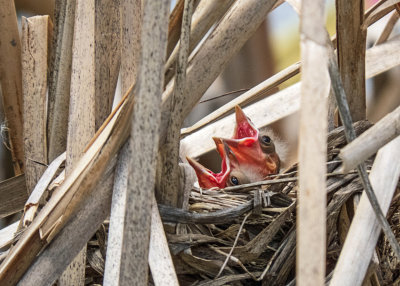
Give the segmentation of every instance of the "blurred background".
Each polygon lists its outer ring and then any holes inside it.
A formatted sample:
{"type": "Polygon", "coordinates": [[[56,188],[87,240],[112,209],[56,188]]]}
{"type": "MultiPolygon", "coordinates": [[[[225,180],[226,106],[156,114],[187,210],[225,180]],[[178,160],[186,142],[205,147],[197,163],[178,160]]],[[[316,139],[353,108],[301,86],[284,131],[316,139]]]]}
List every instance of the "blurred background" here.
{"type": "MultiPolygon", "coordinates": [[[[269,14],[256,33],[230,62],[225,69],[204,95],[202,100],[209,100],[197,105],[185,121],[185,127],[191,125],[206,115],[274,74],[300,60],[299,17],[293,8],[285,2],[269,14]],[[233,92],[232,94],[224,95],[233,92]]],[[[400,68],[398,67],[367,81],[367,116],[370,121],[375,122],[400,104],[400,68]]],[[[297,161],[298,113],[274,123],[271,127],[287,146],[287,153],[285,159],[286,165],[297,161]]],[[[54,0],[16,0],[15,2],[18,16],[49,15],[53,18],[54,0]]],[[[9,153],[5,144],[1,144],[0,153],[1,160],[0,173],[0,179],[3,180],[13,175],[9,153]]],[[[390,14],[369,28],[368,32],[367,47],[372,46],[378,38],[390,14]]],[[[332,36],[335,32],[335,0],[328,0],[326,8],[327,29],[332,36]]],[[[216,171],[220,169],[219,157],[212,153],[200,158],[200,162],[216,171]]],[[[299,75],[284,83],[271,93],[284,88],[300,80],[299,75]]],[[[366,0],[365,4],[367,10],[377,0],[366,0]]],[[[399,26],[397,25],[392,34],[398,34],[399,26]]],[[[172,1],[171,5],[172,9],[176,1],[172,1]]],[[[5,131],[2,127],[2,135],[5,136],[5,131]]],[[[2,111],[1,120],[5,121],[2,111]]]]}

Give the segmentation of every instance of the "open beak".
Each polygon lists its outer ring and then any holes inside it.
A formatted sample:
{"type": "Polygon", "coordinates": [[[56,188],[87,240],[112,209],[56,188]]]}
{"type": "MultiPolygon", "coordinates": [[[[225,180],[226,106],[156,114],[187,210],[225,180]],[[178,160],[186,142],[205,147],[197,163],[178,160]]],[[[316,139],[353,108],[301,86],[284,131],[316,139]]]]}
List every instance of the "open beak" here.
{"type": "MultiPolygon", "coordinates": [[[[235,156],[235,160],[240,167],[241,171],[258,180],[263,180],[269,175],[279,173],[280,160],[275,151],[271,152],[266,152],[264,143],[260,141],[259,131],[239,106],[235,106],[236,124],[233,137],[232,139],[218,138],[213,138],[216,143],[218,152],[221,154],[220,149],[223,150],[223,145],[226,144],[234,155],[235,156]]],[[[233,166],[232,165],[231,171],[237,167],[233,166]]]]}
{"type": "Polygon", "coordinates": [[[224,144],[221,138],[217,137],[212,137],[212,139],[213,139],[216,146],[217,151],[222,159],[226,158],[225,157],[225,152],[226,154],[224,144]]]}
{"type": "MultiPolygon", "coordinates": [[[[275,174],[279,172],[280,162],[279,158],[275,151],[273,143],[270,143],[273,148],[260,141],[263,136],[260,135],[259,131],[251,121],[244,113],[240,107],[236,105],[235,109],[236,119],[236,125],[234,131],[233,138],[229,139],[214,137],[213,139],[216,145],[217,150],[222,159],[221,169],[221,173],[215,173],[206,168],[196,161],[187,157],[188,162],[194,169],[197,175],[200,187],[207,189],[214,188],[222,188],[226,187],[228,179],[231,173],[240,174],[249,182],[259,181],[264,179],[270,175],[275,174]]],[[[268,141],[271,139],[268,137],[268,141]]]]}
{"type": "Polygon", "coordinates": [[[263,154],[258,142],[255,138],[247,137],[240,139],[236,139],[218,138],[223,146],[226,145],[230,150],[230,151],[235,157],[238,164],[248,167],[249,166],[254,166],[258,165],[262,166],[264,165],[265,155],[263,154]]]}
{"type": "Polygon", "coordinates": [[[224,188],[226,185],[226,180],[228,179],[230,172],[229,159],[224,151],[224,156],[222,160],[221,173],[215,173],[205,167],[196,161],[191,158],[187,157],[186,158],[195,171],[197,176],[200,187],[205,189],[218,188],[224,188]]]}
{"type": "Polygon", "coordinates": [[[253,178],[252,181],[263,180],[271,174],[275,174],[279,172],[279,166],[280,162],[279,158],[275,152],[267,154],[262,149],[258,138],[247,137],[240,139],[231,139],[219,138],[223,144],[226,144],[234,155],[238,166],[232,166],[231,171],[239,167],[249,178],[253,178]]]}
{"type": "Polygon", "coordinates": [[[247,137],[257,138],[259,133],[258,129],[257,129],[251,121],[244,113],[240,106],[236,105],[235,108],[236,121],[236,125],[234,131],[233,139],[241,139],[247,137]]]}

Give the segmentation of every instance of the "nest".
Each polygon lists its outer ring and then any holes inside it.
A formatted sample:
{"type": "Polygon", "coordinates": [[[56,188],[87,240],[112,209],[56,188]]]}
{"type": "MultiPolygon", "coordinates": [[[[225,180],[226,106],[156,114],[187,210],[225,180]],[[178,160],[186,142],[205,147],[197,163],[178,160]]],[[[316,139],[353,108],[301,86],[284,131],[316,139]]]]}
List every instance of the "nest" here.
{"type": "MultiPolygon", "coordinates": [[[[167,234],[169,244],[178,277],[182,285],[295,285],[296,226],[297,163],[265,183],[250,190],[244,187],[233,190],[208,190],[192,189],[189,201],[189,212],[160,206],[160,212],[165,223],[166,230],[173,228],[177,232],[167,234]],[[173,225],[167,222],[179,223],[173,225]]],[[[337,128],[328,135],[327,185],[327,281],[329,280],[337,261],[351,221],[359,195],[364,190],[356,172],[343,175],[337,172],[341,164],[338,155],[339,151],[346,143],[343,128],[337,128]]],[[[375,262],[371,264],[368,274],[365,279],[380,281],[385,285],[396,285],[400,280],[400,263],[392,252],[389,243],[382,235],[377,244],[375,262]]],[[[88,244],[87,275],[87,284],[101,284],[104,266],[108,222],[107,221],[88,244]]],[[[400,184],[399,184],[387,216],[395,234],[400,240],[400,184]]],[[[366,121],[359,121],[354,126],[357,134],[361,133],[372,125],[366,121]]],[[[366,162],[369,170],[373,158],[366,162]]]]}

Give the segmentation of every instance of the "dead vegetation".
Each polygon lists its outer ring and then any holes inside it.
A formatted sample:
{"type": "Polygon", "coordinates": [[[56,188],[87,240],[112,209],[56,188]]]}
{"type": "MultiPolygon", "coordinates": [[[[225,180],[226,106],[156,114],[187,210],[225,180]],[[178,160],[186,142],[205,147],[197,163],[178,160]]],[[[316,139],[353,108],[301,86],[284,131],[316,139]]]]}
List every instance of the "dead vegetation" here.
{"type": "Polygon", "coordinates": [[[289,1],[301,19],[301,61],[275,74],[188,128],[181,129],[183,121],[231,59],[251,36],[269,13],[285,1],[238,0],[234,1],[179,0],[171,14],[168,1],[131,1],[56,0],[55,17],[41,16],[23,19],[22,38],[18,33],[15,9],[12,0],[0,0],[0,67],[3,102],[8,126],[15,177],[0,183],[0,218],[23,212],[19,221],[0,230],[0,285],[98,285],[296,285],[400,285],[400,148],[399,107],[374,125],[366,120],[365,81],[400,64],[398,35],[390,36],[398,17],[400,1],[382,0],[364,12],[364,1],[336,0],[337,35],[330,40],[324,24],[324,0],[289,1]],[[203,190],[195,187],[192,171],[178,162],[186,156],[199,157],[212,149],[211,136],[229,137],[232,130],[232,110],[239,104],[259,129],[300,110],[299,162],[265,181],[215,190],[203,190]],[[369,27],[387,14],[391,16],[375,45],[367,49],[366,36],[369,27]],[[267,94],[301,71],[301,81],[266,97],[267,94]],[[122,98],[112,111],[118,76],[122,87],[122,98]],[[343,127],[334,128],[339,113],[343,127]]]}

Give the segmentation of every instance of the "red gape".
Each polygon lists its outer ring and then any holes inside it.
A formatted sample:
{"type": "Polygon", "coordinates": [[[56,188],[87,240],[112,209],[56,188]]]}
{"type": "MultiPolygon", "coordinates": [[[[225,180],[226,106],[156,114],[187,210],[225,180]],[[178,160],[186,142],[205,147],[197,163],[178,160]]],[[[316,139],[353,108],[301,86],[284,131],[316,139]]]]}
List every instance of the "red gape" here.
{"type": "Polygon", "coordinates": [[[219,188],[223,188],[226,186],[226,182],[229,176],[230,172],[230,164],[226,162],[229,160],[227,156],[222,156],[221,173],[215,173],[205,167],[196,161],[188,157],[187,158],[189,163],[194,169],[196,173],[200,187],[206,189],[215,188],[215,187],[219,188]]]}
{"type": "Polygon", "coordinates": [[[280,161],[279,157],[275,151],[275,147],[270,137],[264,134],[260,134],[259,130],[255,127],[251,120],[247,118],[240,107],[236,106],[235,110],[236,114],[236,125],[232,139],[218,138],[213,138],[218,152],[222,159],[221,173],[215,173],[206,168],[199,163],[190,158],[187,158],[197,175],[200,187],[208,189],[214,187],[223,188],[229,185],[236,185],[258,181],[266,179],[269,175],[279,173],[280,161]]]}

